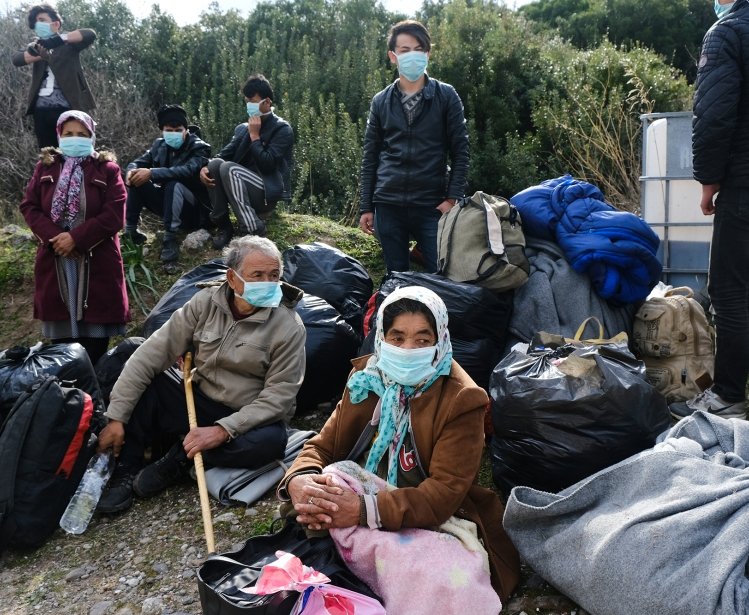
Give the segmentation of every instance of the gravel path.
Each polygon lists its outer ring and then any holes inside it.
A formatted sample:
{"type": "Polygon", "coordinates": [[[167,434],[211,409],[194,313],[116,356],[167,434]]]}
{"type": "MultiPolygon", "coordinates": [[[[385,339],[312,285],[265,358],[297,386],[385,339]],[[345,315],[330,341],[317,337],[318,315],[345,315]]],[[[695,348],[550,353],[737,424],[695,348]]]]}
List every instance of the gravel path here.
{"type": "MultiPolygon", "coordinates": [[[[118,515],[108,516],[96,515],[86,532],[80,536],[70,536],[59,530],[38,550],[31,552],[7,551],[0,556],[0,615],[198,615],[202,613],[198,593],[196,572],[206,555],[197,485],[191,482],[168,489],[165,493],[148,500],[137,500],[130,510],[118,515]]],[[[250,536],[267,532],[277,505],[272,492],[261,501],[246,510],[240,507],[225,508],[216,502],[211,502],[217,552],[238,548],[250,536]]],[[[521,585],[505,606],[501,615],[588,615],[553,589],[525,565],[521,585]]],[[[322,420],[313,415],[294,422],[302,429],[319,429],[322,420]]]]}

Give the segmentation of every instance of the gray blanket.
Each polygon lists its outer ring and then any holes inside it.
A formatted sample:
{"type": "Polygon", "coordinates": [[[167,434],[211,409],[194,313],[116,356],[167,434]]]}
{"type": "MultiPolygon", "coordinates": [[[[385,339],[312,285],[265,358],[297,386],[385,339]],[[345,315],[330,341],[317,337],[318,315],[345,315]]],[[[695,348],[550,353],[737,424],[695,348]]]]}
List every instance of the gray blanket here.
{"type": "Polygon", "coordinates": [[[507,504],[503,525],[524,559],[545,579],[594,615],[744,615],[749,609],[749,581],[745,575],[749,550],[749,421],[728,420],[699,412],[685,419],[660,436],[656,446],[608,468],[554,495],[520,486],[513,490],[507,504]]]}
{"type": "MultiPolygon", "coordinates": [[[[516,290],[513,302],[513,314],[509,325],[505,355],[516,342],[529,342],[535,333],[542,331],[572,337],[583,320],[590,316],[596,316],[604,326],[605,337],[612,337],[623,330],[631,337],[633,317],[637,306],[614,307],[595,292],[589,277],[573,270],[557,244],[532,237],[527,237],[526,255],[530,264],[530,274],[528,282],[516,290]]],[[[594,337],[589,329],[587,337],[594,337]]]]}
{"type": "Polygon", "coordinates": [[[316,431],[306,431],[290,429],[284,459],[275,461],[255,469],[222,468],[216,467],[206,470],[206,482],[209,493],[221,503],[225,505],[240,504],[248,506],[261,498],[266,492],[275,487],[284,476],[286,471],[296,458],[307,440],[316,435],[316,431]]]}

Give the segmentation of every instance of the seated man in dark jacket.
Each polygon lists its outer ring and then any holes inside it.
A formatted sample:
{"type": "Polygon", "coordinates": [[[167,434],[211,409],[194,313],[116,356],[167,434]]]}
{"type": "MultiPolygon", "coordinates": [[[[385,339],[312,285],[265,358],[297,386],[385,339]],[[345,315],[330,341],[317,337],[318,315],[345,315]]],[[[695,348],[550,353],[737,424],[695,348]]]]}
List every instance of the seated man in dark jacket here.
{"type": "Polygon", "coordinates": [[[274,114],[272,105],[273,91],[269,82],[262,74],[253,74],[242,87],[249,120],[237,126],[231,140],[201,172],[200,177],[208,189],[212,209],[211,218],[220,228],[212,243],[217,250],[224,247],[235,233],[229,218],[229,203],[238,221],[240,235],[252,234],[261,236],[265,234],[264,216],[272,211],[278,201],[290,199],[290,175],[294,137],[292,128],[286,121],[274,114]]]}
{"type": "Polygon", "coordinates": [[[437,227],[440,216],[450,210],[457,199],[462,197],[466,188],[469,162],[468,134],[461,100],[453,87],[428,76],[425,71],[428,61],[431,43],[429,33],[420,22],[410,20],[396,23],[391,29],[388,40],[388,55],[392,63],[398,67],[400,78],[373,97],[371,104],[363,147],[360,183],[360,229],[367,234],[376,233],[381,244],[388,272],[409,270],[409,241],[416,238],[427,272],[437,271],[437,227]]]}
{"type": "Polygon", "coordinates": [[[201,140],[198,136],[189,132],[186,111],[181,106],[172,104],[161,107],[157,113],[158,124],[163,136],[156,139],[145,153],[127,166],[126,173],[127,197],[125,234],[136,243],[143,243],[147,237],[136,229],[144,206],[159,216],[163,218],[165,231],[161,256],[162,261],[169,262],[178,260],[180,254],[175,234],[183,223],[189,227],[197,227],[200,223],[200,200],[206,200],[205,189],[199,181],[200,170],[210,159],[210,145],[201,140]]]}

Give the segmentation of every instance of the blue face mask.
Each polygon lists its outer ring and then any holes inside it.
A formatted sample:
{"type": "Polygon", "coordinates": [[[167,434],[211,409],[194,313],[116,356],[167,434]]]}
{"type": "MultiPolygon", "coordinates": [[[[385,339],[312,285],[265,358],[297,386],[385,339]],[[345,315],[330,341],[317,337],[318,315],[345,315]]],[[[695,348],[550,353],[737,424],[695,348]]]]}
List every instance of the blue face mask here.
{"type": "Polygon", "coordinates": [[[716,15],[719,20],[726,15],[731,9],[736,2],[732,2],[727,4],[720,4],[718,0],[714,0],[714,10],[716,15]]]}
{"type": "Polygon", "coordinates": [[[35,33],[38,37],[42,39],[46,39],[51,37],[55,34],[51,27],[51,23],[38,21],[34,25],[34,29],[35,33]]]}
{"type": "Polygon", "coordinates": [[[61,137],[59,140],[59,147],[65,157],[83,157],[90,156],[94,151],[92,138],[70,136],[72,137],[61,137]]]}
{"type": "Polygon", "coordinates": [[[381,345],[380,354],[376,367],[386,374],[389,378],[402,385],[409,386],[414,386],[426,380],[435,374],[436,369],[432,364],[436,354],[436,346],[412,349],[403,349],[383,341],[381,345]]]}
{"type": "Polygon", "coordinates": [[[163,136],[164,140],[169,147],[173,149],[179,149],[183,143],[184,139],[184,136],[182,132],[167,131],[163,131],[163,136]]]}
{"type": "Polygon", "coordinates": [[[241,295],[235,293],[235,295],[243,299],[250,304],[256,307],[262,308],[266,307],[275,308],[280,304],[282,297],[281,287],[279,282],[247,282],[234,270],[236,277],[244,283],[244,289],[241,295]]]}
{"type": "Polygon", "coordinates": [[[428,62],[428,57],[426,53],[421,51],[411,51],[396,56],[398,61],[398,69],[400,75],[409,81],[414,82],[418,80],[425,72],[428,62]]]}
{"type": "Polygon", "coordinates": [[[260,108],[259,110],[260,104],[259,102],[247,102],[246,105],[247,113],[249,117],[253,117],[261,115],[260,108]]]}

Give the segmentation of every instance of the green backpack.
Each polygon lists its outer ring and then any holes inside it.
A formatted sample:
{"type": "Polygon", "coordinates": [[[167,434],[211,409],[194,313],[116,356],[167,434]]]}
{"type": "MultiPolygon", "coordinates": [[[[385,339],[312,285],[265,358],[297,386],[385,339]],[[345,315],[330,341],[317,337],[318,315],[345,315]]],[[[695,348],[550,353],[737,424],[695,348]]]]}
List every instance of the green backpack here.
{"type": "Polygon", "coordinates": [[[438,261],[439,273],[455,281],[476,284],[495,291],[506,291],[522,286],[529,278],[529,263],[524,253],[525,242],[520,215],[516,207],[504,198],[477,191],[474,195],[463,199],[438,221],[438,261]]]}

